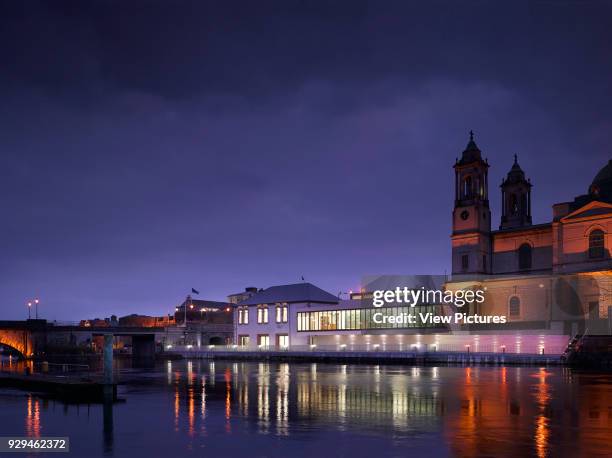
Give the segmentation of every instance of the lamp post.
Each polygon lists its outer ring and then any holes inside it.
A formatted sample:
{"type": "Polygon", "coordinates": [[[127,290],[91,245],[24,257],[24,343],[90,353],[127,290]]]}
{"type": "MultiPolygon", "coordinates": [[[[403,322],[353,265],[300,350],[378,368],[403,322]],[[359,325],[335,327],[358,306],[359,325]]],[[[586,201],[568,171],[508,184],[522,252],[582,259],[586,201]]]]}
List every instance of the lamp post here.
{"type": "Polygon", "coordinates": [[[37,320],[38,318],[38,308],[39,300],[37,297],[34,301],[35,305],[35,316],[37,320]]]}
{"type": "Polygon", "coordinates": [[[32,302],[30,301],[29,300],[27,304],[28,308],[28,320],[32,319],[31,318],[31,312],[32,302]]]}
{"type": "Polygon", "coordinates": [[[189,295],[187,295],[184,306],[184,326],[187,327],[187,310],[188,302],[193,308],[193,305],[191,301],[191,296],[189,295]]]}

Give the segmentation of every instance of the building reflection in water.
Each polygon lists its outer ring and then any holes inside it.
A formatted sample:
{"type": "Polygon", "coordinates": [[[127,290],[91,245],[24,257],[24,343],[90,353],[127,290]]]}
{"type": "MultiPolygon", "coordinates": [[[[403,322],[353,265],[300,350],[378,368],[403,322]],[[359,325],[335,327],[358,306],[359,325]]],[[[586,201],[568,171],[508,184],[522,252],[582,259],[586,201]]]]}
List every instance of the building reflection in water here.
{"type": "Polygon", "coordinates": [[[26,426],[25,428],[27,437],[40,437],[41,424],[40,423],[40,400],[32,395],[29,395],[27,401],[26,426]]]}
{"type": "MultiPolygon", "coordinates": [[[[205,433],[205,425],[216,428],[222,424],[224,434],[239,434],[235,421],[251,423],[259,433],[287,437],[306,429],[333,428],[339,431],[376,431],[407,440],[416,433],[438,434],[452,456],[498,455],[502,450],[505,456],[554,456],[560,444],[551,440],[553,429],[563,432],[565,441],[579,441],[584,450],[604,448],[612,431],[612,383],[599,385],[588,375],[573,375],[566,370],[522,367],[421,367],[383,366],[230,362],[217,361],[198,365],[175,363],[171,366],[174,400],[174,429],[192,437],[205,433]],[[195,412],[199,404],[200,416],[195,412]]],[[[27,424],[34,431],[36,407],[31,399],[27,424]]]]}
{"type": "Polygon", "coordinates": [[[225,381],[225,429],[227,433],[231,433],[231,412],[232,390],[232,373],[229,368],[226,368],[224,375],[225,381]]]}
{"type": "Polygon", "coordinates": [[[257,409],[259,430],[263,433],[267,433],[269,429],[269,400],[270,368],[268,363],[258,363],[257,390],[257,409]]]}
{"type": "Polygon", "coordinates": [[[538,383],[537,390],[534,395],[538,406],[538,413],[536,417],[535,440],[536,455],[541,458],[547,456],[549,451],[549,438],[550,434],[547,413],[548,404],[550,399],[550,388],[546,382],[547,373],[545,368],[540,368],[538,375],[538,383]]]}
{"type": "MultiPolygon", "coordinates": [[[[612,375],[575,372],[568,369],[523,367],[426,367],[232,362],[174,361],[162,364],[158,380],[163,387],[156,395],[163,397],[167,409],[162,412],[155,405],[145,414],[158,419],[156,432],[176,431],[169,439],[197,450],[205,436],[223,435],[232,440],[243,440],[245,432],[283,438],[283,443],[296,437],[303,442],[302,434],[315,434],[319,431],[356,434],[388,439],[407,447],[424,436],[446,450],[450,456],[523,456],[552,457],[579,450],[581,456],[606,456],[612,434],[612,375]]],[[[63,404],[57,409],[48,407],[49,402],[29,395],[17,404],[19,415],[25,415],[18,423],[29,437],[51,436],[53,415],[61,417],[82,414],[84,407],[63,404]]],[[[91,407],[96,419],[103,412],[103,447],[108,454],[116,452],[113,442],[113,404],[91,407]]],[[[129,395],[127,406],[115,405],[118,424],[124,423],[130,401],[129,395]]]]}
{"type": "Polygon", "coordinates": [[[278,373],[276,381],[277,390],[276,407],[276,428],[277,435],[284,436],[288,435],[289,431],[289,397],[290,375],[290,371],[289,364],[284,363],[279,365],[278,373]]]}

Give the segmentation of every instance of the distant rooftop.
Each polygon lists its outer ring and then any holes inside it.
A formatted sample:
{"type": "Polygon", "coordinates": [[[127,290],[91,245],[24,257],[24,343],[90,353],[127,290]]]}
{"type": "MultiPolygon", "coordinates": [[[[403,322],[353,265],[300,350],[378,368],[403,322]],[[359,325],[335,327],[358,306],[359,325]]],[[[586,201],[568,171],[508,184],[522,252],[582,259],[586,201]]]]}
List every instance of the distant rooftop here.
{"type": "MultiPolygon", "coordinates": [[[[192,299],[188,303],[189,305],[192,304],[194,305],[194,308],[200,308],[204,307],[211,308],[224,308],[230,305],[226,302],[215,301],[192,299]]],[[[183,309],[185,305],[185,301],[178,306],[179,309],[183,309]]]]}
{"type": "Polygon", "coordinates": [[[283,285],[270,287],[239,303],[239,305],[256,305],[260,304],[289,303],[301,303],[305,302],[322,303],[339,303],[339,298],[310,283],[305,282],[295,284],[283,285]]]}

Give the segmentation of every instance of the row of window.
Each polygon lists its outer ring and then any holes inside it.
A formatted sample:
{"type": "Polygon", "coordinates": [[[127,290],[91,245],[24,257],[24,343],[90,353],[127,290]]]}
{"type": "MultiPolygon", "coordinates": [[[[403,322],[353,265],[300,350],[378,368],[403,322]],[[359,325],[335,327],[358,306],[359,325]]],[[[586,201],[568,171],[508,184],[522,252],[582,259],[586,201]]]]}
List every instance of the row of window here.
{"type": "MultiPolygon", "coordinates": [[[[588,242],[588,255],[589,259],[602,259],[605,255],[604,231],[597,229],[590,232],[588,242]]],[[[528,270],[532,268],[532,249],[531,245],[527,243],[523,243],[518,250],[518,260],[519,270],[528,270]]],[[[469,270],[469,254],[464,254],[461,258],[461,266],[463,272],[469,270]]],[[[483,266],[486,271],[486,255],[483,255],[483,266]]]]}
{"type": "MultiPolygon", "coordinates": [[[[275,306],[276,316],[275,314],[276,323],[288,323],[288,306],[285,304],[275,306]]],[[[269,306],[257,306],[257,324],[267,324],[269,321],[269,306]]],[[[243,325],[249,324],[249,307],[238,307],[238,324],[243,325]]]]}
{"type": "Polygon", "coordinates": [[[439,325],[428,321],[422,322],[420,314],[432,313],[434,315],[441,315],[442,307],[438,305],[431,306],[411,307],[390,307],[355,309],[322,311],[302,312],[297,313],[298,331],[318,331],[351,330],[386,329],[411,328],[426,328],[439,327],[439,325]],[[410,320],[409,315],[415,317],[410,320]]]}
{"type": "MultiPolygon", "coordinates": [[[[280,348],[285,348],[289,347],[289,336],[286,334],[276,334],[276,340],[275,345],[280,348]]],[[[270,347],[270,336],[267,334],[258,334],[257,337],[257,345],[260,347],[270,347]]],[[[238,335],[238,345],[248,347],[250,344],[250,335],[238,335]]]]}
{"type": "MultiPolygon", "coordinates": [[[[438,305],[431,306],[411,307],[390,307],[340,310],[297,312],[298,331],[318,331],[353,330],[415,328],[429,328],[439,326],[428,322],[423,322],[420,316],[430,313],[434,315],[439,315],[443,309],[438,305]],[[412,321],[408,320],[408,315],[415,316],[412,321]]],[[[520,297],[514,296],[509,299],[509,317],[521,317],[520,297]]],[[[276,323],[284,323],[288,322],[288,306],[276,306],[276,323]]],[[[268,323],[268,307],[257,307],[258,323],[263,324],[268,323]]],[[[239,309],[239,324],[248,324],[248,308],[239,309]]],[[[248,346],[249,336],[239,336],[239,345],[248,346]]],[[[258,342],[258,345],[269,346],[269,343],[258,342]]],[[[264,339],[267,334],[260,334],[264,339]]]]}

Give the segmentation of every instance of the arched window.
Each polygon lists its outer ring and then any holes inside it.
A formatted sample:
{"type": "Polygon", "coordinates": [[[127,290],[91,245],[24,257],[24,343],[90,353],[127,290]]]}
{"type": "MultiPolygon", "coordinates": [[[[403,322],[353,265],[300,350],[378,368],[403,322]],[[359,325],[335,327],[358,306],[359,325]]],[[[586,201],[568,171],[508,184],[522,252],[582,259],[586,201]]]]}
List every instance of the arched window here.
{"type": "Polygon", "coordinates": [[[464,187],[463,191],[464,197],[468,198],[472,196],[472,178],[473,177],[469,176],[465,178],[464,183],[464,187]]]}
{"type": "Polygon", "coordinates": [[[516,296],[514,296],[510,299],[509,304],[509,316],[512,317],[519,317],[520,315],[520,298],[516,296]]]}
{"type": "Polygon", "coordinates": [[[518,202],[517,195],[515,194],[511,194],[510,199],[510,213],[511,215],[515,215],[518,214],[518,202]]]}
{"type": "Polygon", "coordinates": [[[590,259],[596,259],[604,257],[604,233],[601,229],[596,229],[591,231],[589,235],[589,246],[588,255],[590,259]]]}
{"type": "Polygon", "coordinates": [[[531,269],[532,265],[532,247],[527,243],[525,243],[520,246],[518,251],[519,263],[519,270],[524,270],[531,269]]]}

